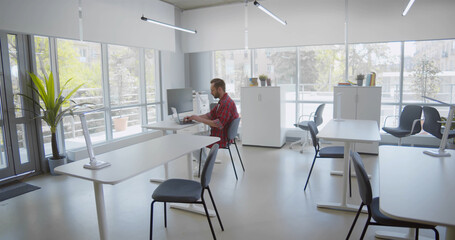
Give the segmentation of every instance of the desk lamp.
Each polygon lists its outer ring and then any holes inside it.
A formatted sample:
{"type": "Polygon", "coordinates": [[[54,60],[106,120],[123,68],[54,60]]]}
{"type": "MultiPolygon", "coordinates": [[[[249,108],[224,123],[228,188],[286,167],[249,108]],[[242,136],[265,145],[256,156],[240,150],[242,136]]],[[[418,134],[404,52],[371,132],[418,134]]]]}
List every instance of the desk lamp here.
{"type": "Polygon", "coordinates": [[[446,124],[439,148],[438,150],[428,150],[424,151],[425,154],[436,157],[447,157],[451,156],[451,154],[445,150],[449,133],[449,131],[451,127],[452,121],[454,114],[455,109],[455,105],[446,103],[429,97],[423,96],[421,97],[423,97],[430,100],[435,101],[444,105],[449,106],[450,109],[449,112],[446,124]]]}
{"type": "MultiPolygon", "coordinates": [[[[97,161],[95,157],[91,140],[88,129],[86,120],[85,115],[88,112],[84,112],[78,114],[80,118],[82,127],[83,133],[85,140],[90,161],[89,163],[84,164],[84,168],[88,169],[97,170],[111,165],[110,163],[102,161],[97,161]]],[[[100,109],[96,109],[98,110],[88,111],[90,112],[97,111],[100,109]]]]}

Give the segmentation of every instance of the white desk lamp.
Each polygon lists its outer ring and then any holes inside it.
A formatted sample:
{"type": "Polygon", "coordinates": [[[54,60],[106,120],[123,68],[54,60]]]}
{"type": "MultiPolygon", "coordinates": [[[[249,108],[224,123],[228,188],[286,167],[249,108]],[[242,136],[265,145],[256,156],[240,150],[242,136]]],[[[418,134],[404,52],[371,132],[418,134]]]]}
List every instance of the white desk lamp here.
{"type": "MultiPolygon", "coordinates": [[[[88,169],[97,170],[111,165],[110,163],[102,161],[98,161],[96,160],[88,129],[86,120],[85,115],[85,114],[89,112],[85,112],[81,113],[78,113],[78,114],[80,118],[83,132],[86,144],[89,157],[90,161],[89,163],[84,164],[84,168],[88,169]]],[[[90,112],[97,111],[101,109],[96,109],[98,110],[88,111],[90,112]]]]}
{"type": "Polygon", "coordinates": [[[336,115],[334,120],[337,121],[342,121],[341,117],[341,113],[342,97],[342,93],[340,92],[335,95],[335,102],[337,102],[336,111],[336,115]]]}
{"type": "Polygon", "coordinates": [[[454,114],[455,109],[455,105],[450,104],[431,98],[424,96],[423,97],[433,101],[435,101],[444,105],[449,106],[450,109],[443,135],[441,141],[440,145],[438,150],[428,150],[424,151],[425,154],[436,157],[447,157],[451,156],[451,154],[445,150],[448,138],[449,132],[451,127],[452,121],[454,114]]]}

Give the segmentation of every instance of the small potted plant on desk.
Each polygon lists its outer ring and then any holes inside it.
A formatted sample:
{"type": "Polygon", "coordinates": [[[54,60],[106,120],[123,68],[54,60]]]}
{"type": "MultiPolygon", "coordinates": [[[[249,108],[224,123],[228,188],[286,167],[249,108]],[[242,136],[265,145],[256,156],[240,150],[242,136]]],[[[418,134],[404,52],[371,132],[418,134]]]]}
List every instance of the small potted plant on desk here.
{"type": "Polygon", "coordinates": [[[359,86],[362,86],[363,84],[363,82],[365,75],[361,74],[358,74],[356,78],[357,82],[358,87],[359,86]]]}
{"type": "Polygon", "coordinates": [[[259,75],[259,78],[261,82],[261,86],[266,86],[266,81],[268,78],[268,76],[264,74],[260,74],[262,75],[259,75]]]}
{"type": "Polygon", "coordinates": [[[72,114],[75,109],[87,103],[83,103],[70,105],[71,97],[83,84],[79,85],[70,91],[67,96],[63,96],[63,91],[66,90],[67,86],[71,79],[67,80],[62,86],[57,96],[55,96],[55,86],[52,71],[47,78],[41,79],[31,72],[29,74],[35,87],[31,87],[32,91],[37,95],[39,99],[35,99],[33,96],[29,96],[25,94],[17,94],[31,101],[33,105],[38,106],[42,112],[42,116],[37,116],[49,125],[51,133],[52,156],[47,158],[48,160],[50,171],[52,175],[57,175],[54,171],[55,167],[65,164],[67,159],[65,155],[59,153],[57,142],[56,131],[58,125],[66,114],[68,113],[72,114]]]}

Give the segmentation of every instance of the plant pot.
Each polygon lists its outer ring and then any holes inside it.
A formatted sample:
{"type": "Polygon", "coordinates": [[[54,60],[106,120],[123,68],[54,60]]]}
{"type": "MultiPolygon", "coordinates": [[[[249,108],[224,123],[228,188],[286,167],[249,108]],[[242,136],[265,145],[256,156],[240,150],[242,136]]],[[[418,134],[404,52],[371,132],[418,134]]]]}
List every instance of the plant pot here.
{"type": "Polygon", "coordinates": [[[54,168],[58,167],[59,166],[63,165],[67,163],[67,159],[66,156],[61,156],[60,158],[56,159],[55,159],[51,157],[47,158],[48,159],[49,167],[51,175],[58,176],[56,175],[61,175],[54,172],[54,168]]]}
{"type": "Polygon", "coordinates": [[[114,128],[116,132],[125,131],[127,127],[128,119],[128,117],[120,117],[122,118],[117,118],[113,119],[114,127],[114,128]]]}
{"type": "Polygon", "coordinates": [[[261,82],[261,86],[266,86],[266,80],[260,80],[261,82]]]}
{"type": "Polygon", "coordinates": [[[357,79],[357,84],[358,86],[362,86],[363,84],[363,79],[359,80],[361,79],[357,79]]]}
{"type": "Polygon", "coordinates": [[[271,79],[269,77],[266,82],[267,82],[267,86],[271,86],[271,79]]]}

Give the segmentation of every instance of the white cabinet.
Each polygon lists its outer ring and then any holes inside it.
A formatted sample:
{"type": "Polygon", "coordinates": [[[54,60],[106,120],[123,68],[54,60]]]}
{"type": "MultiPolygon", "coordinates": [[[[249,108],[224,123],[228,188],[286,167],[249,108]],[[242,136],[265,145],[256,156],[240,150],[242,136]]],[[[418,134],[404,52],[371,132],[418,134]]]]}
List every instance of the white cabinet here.
{"type": "Polygon", "coordinates": [[[282,147],[285,143],[285,128],[284,123],[285,111],[283,98],[284,94],[280,87],[241,87],[241,107],[242,129],[241,137],[243,145],[249,145],[271,147],[282,147]]]}
{"type": "MultiPolygon", "coordinates": [[[[366,87],[344,86],[334,86],[334,99],[333,118],[336,119],[338,106],[340,106],[341,118],[345,119],[372,120],[377,121],[379,129],[380,125],[381,99],[381,87],[366,87]],[[341,97],[336,96],[341,93],[341,97]],[[339,101],[341,99],[341,104],[339,101]]],[[[365,153],[378,154],[378,143],[356,143],[354,150],[358,152],[365,153]]]]}

